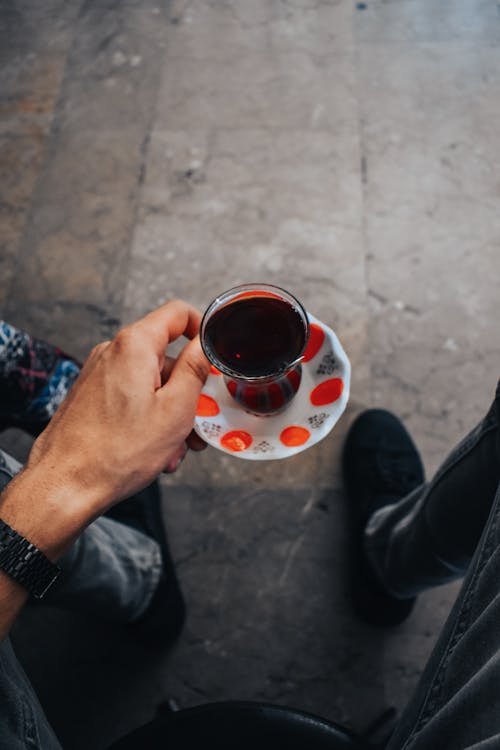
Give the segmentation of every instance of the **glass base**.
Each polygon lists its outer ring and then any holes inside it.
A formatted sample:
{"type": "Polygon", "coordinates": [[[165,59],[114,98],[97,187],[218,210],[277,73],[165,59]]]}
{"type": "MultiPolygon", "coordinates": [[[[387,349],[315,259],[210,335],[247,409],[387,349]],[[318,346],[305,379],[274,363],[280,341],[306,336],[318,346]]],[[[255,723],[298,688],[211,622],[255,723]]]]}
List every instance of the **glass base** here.
{"type": "Polygon", "coordinates": [[[284,411],[289,405],[299,389],[302,375],[302,364],[297,364],[281,376],[267,381],[255,383],[250,381],[224,376],[224,381],[229,392],[234,399],[245,411],[256,416],[272,416],[284,411]]]}

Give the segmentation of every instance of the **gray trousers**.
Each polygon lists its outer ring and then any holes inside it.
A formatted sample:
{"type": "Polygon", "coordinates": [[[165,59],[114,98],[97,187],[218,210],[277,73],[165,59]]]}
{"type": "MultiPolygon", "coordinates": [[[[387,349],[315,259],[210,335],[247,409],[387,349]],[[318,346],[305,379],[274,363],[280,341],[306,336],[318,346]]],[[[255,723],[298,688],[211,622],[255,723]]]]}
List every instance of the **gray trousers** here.
{"type": "MultiPolygon", "coordinates": [[[[384,508],[372,517],[366,532],[366,550],[383,583],[398,597],[408,597],[426,588],[466,574],[461,591],[445,625],[415,693],[403,714],[387,750],[497,750],[500,746],[500,440],[499,430],[500,393],[497,389],[497,396],[487,416],[453,452],[432,480],[396,504],[384,508]]],[[[65,602],[76,607],[90,601],[100,614],[109,606],[116,620],[136,618],[147,604],[159,572],[158,550],[144,538],[103,519],[91,526],[68,554],[65,602]]],[[[59,747],[27,678],[18,663],[7,640],[0,648],[0,747],[12,750],[30,748],[53,750],[59,747]]]]}
{"type": "MultiPolygon", "coordinates": [[[[160,548],[155,541],[136,530],[104,517],[89,526],[58,563],[63,570],[61,585],[47,595],[47,601],[51,604],[95,614],[99,617],[118,623],[128,623],[140,617],[150,602],[159,580],[162,568],[160,548]]],[[[0,750],[56,750],[60,745],[49,724],[27,677],[15,656],[10,642],[7,638],[0,646],[0,750]]],[[[15,460],[0,451],[0,492],[21,467],[15,460]]]]}

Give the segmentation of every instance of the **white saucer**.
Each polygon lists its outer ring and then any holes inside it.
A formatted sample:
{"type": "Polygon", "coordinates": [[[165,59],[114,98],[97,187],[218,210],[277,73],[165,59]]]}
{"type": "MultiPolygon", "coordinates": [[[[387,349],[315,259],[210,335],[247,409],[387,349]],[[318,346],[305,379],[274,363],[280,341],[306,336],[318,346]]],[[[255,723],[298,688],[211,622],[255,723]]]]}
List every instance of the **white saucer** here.
{"type": "Polygon", "coordinates": [[[266,460],[287,458],[307,449],[321,440],[330,432],[342,414],[348,402],[350,382],[350,362],[335,333],[312,315],[308,314],[311,327],[310,339],[302,363],[302,377],[299,389],[291,404],[280,414],[269,416],[257,416],[247,413],[229,394],[222,375],[213,368],[202,391],[195,420],[195,430],[209,445],[239,458],[250,460],[266,460]]]}

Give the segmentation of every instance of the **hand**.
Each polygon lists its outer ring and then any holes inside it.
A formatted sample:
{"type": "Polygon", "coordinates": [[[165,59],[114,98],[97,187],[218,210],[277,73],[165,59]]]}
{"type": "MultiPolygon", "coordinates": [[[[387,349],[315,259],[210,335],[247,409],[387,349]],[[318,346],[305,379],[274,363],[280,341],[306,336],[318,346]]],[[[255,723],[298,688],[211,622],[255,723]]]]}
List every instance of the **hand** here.
{"type": "MultiPolygon", "coordinates": [[[[207,442],[199,436],[193,428],[186,440],[180,445],[178,450],[174,456],[163,470],[163,473],[173,473],[177,470],[190,449],[195,452],[199,452],[207,448],[207,442]]],[[[164,365],[162,369],[162,386],[166,383],[178,359],[166,356],[164,365]]]]}
{"type": "Polygon", "coordinates": [[[45,430],[36,441],[29,458],[27,470],[35,469],[57,479],[58,484],[71,488],[80,487],[83,493],[92,497],[94,515],[104,512],[110,505],[148,485],[162,470],[173,471],[186,453],[188,443],[197,450],[203,445],[199,438],[190,436],[199,394],[209,372],[209,364],[203,353],[197,336],[201,317],[195,309],[180,300],[166,304],[136,323],[122,330],[112,341],[101,344],[93,349],[73,388],[45,430]],[[184,349],[176,361],[166,357],[166,346],[181,335],[193,339],[184,349]]]}

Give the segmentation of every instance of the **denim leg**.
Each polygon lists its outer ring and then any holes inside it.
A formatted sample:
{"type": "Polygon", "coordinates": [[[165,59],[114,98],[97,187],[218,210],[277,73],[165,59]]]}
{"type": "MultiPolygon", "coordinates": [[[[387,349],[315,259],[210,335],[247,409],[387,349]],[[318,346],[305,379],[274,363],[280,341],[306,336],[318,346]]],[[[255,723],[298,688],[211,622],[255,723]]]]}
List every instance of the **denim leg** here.
{"type": "MultiPolygon", "coordinates": [[[[0,748],[8,750],[61,750],[61,746],[50,726],[31,684],[14,653],[8,637],[0,643],[0,748]]],[[[19,469],[19,464],[0,450],[0,492],[19,469]]]]}
{"type": "MultiPolygon", "coordinates": [[[[127,623],[140,617],[150,602],[162,573],[162,561],[160,548],[156,541],[136,530],[106,517],[98,519],[86,529],[67,552],[57,561],[63,572],[53,591],[49,591],[43,602],[86,613],[118,623],[127,623]]],[[[15,459],[0,451],[0,491],[22,467],[15,459]]]]}
{"type": "Polygon", "coordinates": [[[49,592],[45,600],[49,604],[87,613],[118,623],[127,623],[139,618],[150,603],[162,573],[162,559],[159,545],[150,537],[111,519],[103,517],[97,520],[86,529],[75,543],[58,562],[63,571],[59,585],[49,592]]]}
{"type": "Polygon", "coordinates": [[[500,707],[499,703],[500,665],[500,488],[499,484],[485,529],[472,560],[460,593],[431,656],[415,694],[403,714],[387,750],[497,750],[500,746],[500,707]]]}
{"type": "Polygon", "coordinates": [[[9,638],[0,643],[0,749],[5,750],[62,750],[61,746],[49,724],[32,686],[14,653],[9,638]]]}
{"type": "MultiPolygon", "coordinates": [[[[43,600],[51,604],[84,611],[117,622],[128,622],[140,616],[148,605],[161,575],[162,563],[160,549],[156,542],[143,534],[108,518],[101,518],[88,527],[58,563],[63,568],[62,583],[43,600]]],[[[0,748],[7,750],[61,750],[61,746],[50,726],[27,676],[19,663],[8,638],[0,643],[0,748]]],[[[0,450],[0,493],[21,467],[20,463],[0,450]]]]}
{"type": "Polygon", "coordinates": [[[382,508],[371,517],[365,533],[365,547],[367,555],[384,586],[395,596],[401,598],[411,597],[425,589],[463,576],[467,570],[486,523],[500,478],[500,384],[494,402],[485,418],[453,451],[432,480],[395,504],[382,508]]]}

